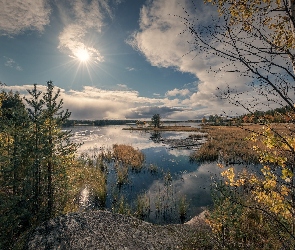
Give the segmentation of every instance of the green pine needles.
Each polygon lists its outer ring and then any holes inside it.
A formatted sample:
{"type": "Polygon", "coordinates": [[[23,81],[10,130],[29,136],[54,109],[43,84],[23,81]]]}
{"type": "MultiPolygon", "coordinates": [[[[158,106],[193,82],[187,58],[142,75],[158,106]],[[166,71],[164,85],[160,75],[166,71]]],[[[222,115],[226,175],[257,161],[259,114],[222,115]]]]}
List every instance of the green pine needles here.
{"type": "Polygon", "coordinates": [[[72,164],[78,145],[71,142],[70,139],[71,133],[60,130],[62,126],[70,116],[70,112],[63,110],[63,102],[60,96],[60,90],[56,91],[52,81],[48,81],[46,90],[45,92],[39,91],[36,83],[32,90],[28,90],[29,96],[23,100],[18,93],[8,92],[1,91],[0,96],[0,204],[0,227],[1,231],[0,242],[0,249],[9,249],[12,243],[32,227],[63,212],[65,208],[67,199],[68,179],[66,169],[72,164]]]}

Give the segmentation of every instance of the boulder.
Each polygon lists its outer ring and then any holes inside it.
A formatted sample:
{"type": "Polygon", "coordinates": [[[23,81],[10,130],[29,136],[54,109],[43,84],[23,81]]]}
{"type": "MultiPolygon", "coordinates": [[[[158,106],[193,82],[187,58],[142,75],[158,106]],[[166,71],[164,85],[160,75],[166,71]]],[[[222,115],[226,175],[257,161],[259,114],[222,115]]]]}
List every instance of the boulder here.
{"type": "Polygon", "coordinates": [[[33,231],[28,238],[27,249],[31,250],[42,249],[95,249],[122,249],[126,250],[163,249],[182,249],[184,245],[187,245],[189,235],[193,235],[197,225],[186,225],[182,224],[174,225],[157,225],[145,222],[131,216],[116,214],[106,211],[88,211],[90,212],[73,213],[54,218],[44,223],[33,231]]]}

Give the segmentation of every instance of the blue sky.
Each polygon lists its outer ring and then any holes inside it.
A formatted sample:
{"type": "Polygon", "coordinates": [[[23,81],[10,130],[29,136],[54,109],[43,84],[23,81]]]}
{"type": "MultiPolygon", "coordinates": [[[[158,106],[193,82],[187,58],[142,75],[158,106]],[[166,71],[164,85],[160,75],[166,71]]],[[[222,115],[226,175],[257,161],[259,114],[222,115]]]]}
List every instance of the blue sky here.
{"type": "Polygon", "coordinates": [[[0,81],[7,85],[6,90],[11,89],[24,93],[35,83],[40,84],[40,89],[44,88],[46,81],[51,80],[61,90],[64,106],[72,112],[72,119],[150,119],[153,114],[159,113],[163,119],[178,120],[195,119],[232,110],[232,106],[216,98],[216,88],[227,83],[235,82],[236,78],[217,78],[207,71],[213,63],[217,68],[219,61],[201,54],[196,58],[194,53],[187,53],[192,49],[189,43],[193,39],[180,20],[177,16],[187,16],[184,10],[200,22],[210,22],[211,15],[216,15],[216,10],[200,1],[195,1],[197,9],[192,8],[191,0],[25,0],[21,1],[7,0],[0,0],[0,71],[0,81]]]}

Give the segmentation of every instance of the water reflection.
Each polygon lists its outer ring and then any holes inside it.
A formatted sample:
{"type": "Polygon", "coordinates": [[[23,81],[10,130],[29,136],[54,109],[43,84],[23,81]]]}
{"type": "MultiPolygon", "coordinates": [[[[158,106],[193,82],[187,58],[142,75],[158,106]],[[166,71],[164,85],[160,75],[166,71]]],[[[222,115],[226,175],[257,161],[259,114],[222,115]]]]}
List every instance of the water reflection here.
{"type": "Polygon", "coordinates": [[[150,139],[155,143],[161,143],[159,142],[163,141],[163,139],[160,132],[158,131],[153,131],[152,133],[151,131],[150,139]]]}
{"type": "MultiPolygon", "coordinates": [[[[220,170],[215,163],[209,164],[204,164],[190,163],[189,156],[192,150],[186,148],[182,149],[174,148],[167,144],[163,143],[163,139],[187,139],[191,132],[170,132],[153,133],[141,131],[135,131],[121,130],[125,126],[85,127],[72,127],[71,129],[74,135],[73,140],[77,142],[84,142],[79,152],[88,151],[92,148],[111,148],[113,144],[127,144],[139,149],[145,154],[145,168],[139,173],[131,170],[128,175],[128,185],[122,185],[119,191],[116,185],[115,172],[114,168],[109,169],[108,179],[106,207],[110,209],[114,203],[119,201],[122,195],[127,203],[131,204],[137,201],[138,195],[144,195],[149,200],[150,206],[150,216],[147,220],[158,223],[181,223],[180,218],[175,214],[179,209],[181,198],[186,197],[186,202],[189,204],[186,216],[186,221],[203,211],[203,208],[211,204],[210,185],[212,176],[218,176],[220,170]],[[169,173],[171,177],[171,182],[167,184],[165,177],[169,173]],[[167,211],[168,205],[174,209],[167,211]]],[[[89,195],[85,192],[82,197],[89,195]]],[[[87,203],[83,198],[83,204],[87,203]]]]}

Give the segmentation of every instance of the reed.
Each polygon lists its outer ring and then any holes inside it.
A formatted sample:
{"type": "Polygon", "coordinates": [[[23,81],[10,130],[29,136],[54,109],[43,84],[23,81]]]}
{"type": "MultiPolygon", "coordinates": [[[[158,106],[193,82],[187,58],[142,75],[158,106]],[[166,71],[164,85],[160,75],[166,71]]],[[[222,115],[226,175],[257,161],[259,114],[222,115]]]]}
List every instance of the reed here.
{"type": "Polygon", "coordinates": [[[257,131],[258,127],[248,127],[245,129],[244,127],[222,126],[207,126],[202,129],[202,131],[208,133],[207,140],[200,148],[200,149],[191,154],[191,159],[202,162],[207,161],[214,161],[218,160],[219,162],[227,164],[238,163],[258,163],[259,161],[257,153],[253,149],[253,142],[247,139],[253,131],[257,131]]]}
{"type": "Polygon", "coordinates": [[[187,210],[189,206],[189,204],[185,196],[182,196],[178,201],[178,210],[179,216],[182,221],[184,221],[185,217],[186,219],[187,210]]]}
{"type": "Polygon", "coordinates": [[[137,170],[142,168],[144,160],[144,154],[139,150],[129,145],[119,144],[114,144],[113,147],[113,156],[116,160],[121,161],[123,165],[125,165],[129,166],[133,169],[137,169],[137,170]]]}
{"type": "Polygon", "coordinates": [[[123,165],[118,165],[116,164],[115,170],[117,175],[117,184],[118,186],[122,186],[123,184],[127,184],[128,182],[128,167],[123,165]]]}
{"type": "Polygon", "coordinates": [[[93,203],[91,200],[91,206],[99,207],[104,209],[107,195],[107,174],[104,170],[103,172],[100,167],[96,167],[94,163],[94,159],[92,159],[85,154],[82,157],[75,161],[73,163],[67,170],[68,182],[69,188],[68,197],[68,201],[64,212],[70,212],[75,211],[79,209],[79,198],[82,190],[86,187],[89,191],[91,197],[93,197],[93,203]]]}
{"type": "Polygon", "coordinates": [[[144,219],[148,217],[149,216],[151,212],[150,203],[150,199],[148,195],[146,194],[141,194],[137,196],[135,210],[133,213],[135,217],[142,219],[144,219]]]}
{"type": "Polygon", "coordinates": [[[125,200],[124,196],[120,196],[120,198],[118,199],[114,199],[114,201],[112,205],[112,211],[115,213],[130,215],[132,214],[131,209],[127,202],[125,200]]]}

